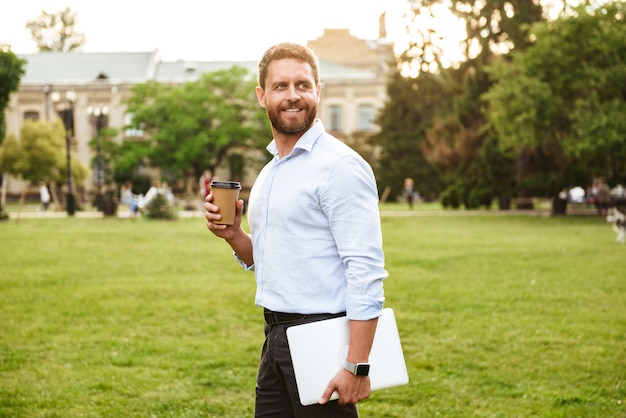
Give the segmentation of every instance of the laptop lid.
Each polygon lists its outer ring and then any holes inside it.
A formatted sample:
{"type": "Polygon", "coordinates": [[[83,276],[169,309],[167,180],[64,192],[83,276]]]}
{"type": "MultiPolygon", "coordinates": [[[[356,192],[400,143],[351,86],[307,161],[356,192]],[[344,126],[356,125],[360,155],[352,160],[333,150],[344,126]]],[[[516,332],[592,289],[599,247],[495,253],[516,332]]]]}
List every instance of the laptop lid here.
{"type": "MultiPolygon", "coordinates": [[[[349,320],[345,317],[341,317],[289,327],[286,332],[291,353],[300,400],[303,405],[309,405],[317,403],[334,375],[343,368],[343,363],[347,355],[349,340],[349,320]]],[[[409,381],[394,313],[391,308],[385,308],[379,320],[369,358],[370,368],[370,379],[372,391],[405,384],[409,381]]],[[[338,393],[334,392],[331,399],[338,399],[338,393]]]]}

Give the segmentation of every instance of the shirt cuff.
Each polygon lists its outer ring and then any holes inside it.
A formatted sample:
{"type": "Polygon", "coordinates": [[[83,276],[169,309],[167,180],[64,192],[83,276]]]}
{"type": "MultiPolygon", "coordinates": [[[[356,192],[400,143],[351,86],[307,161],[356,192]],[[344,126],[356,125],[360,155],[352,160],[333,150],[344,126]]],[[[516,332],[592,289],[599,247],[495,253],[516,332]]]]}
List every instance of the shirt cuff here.
{"type": "Polygon", "coordinates": [[[369,298],[352,298],[352,300],[348,299],[347,304],[347,317],[351,320],[364,320],[362,321],[373,319],[381,316],[384,302],[384,297],[379,299],[369,298]]]}
{"type": "Polygon", "coordinates": [[[255,267],[255,265],[253,264],[249,266],[243,261],[239,258],[237,254],[233,252],[233,255],[236,261],[247,271],[254,271],[255,267]]]}

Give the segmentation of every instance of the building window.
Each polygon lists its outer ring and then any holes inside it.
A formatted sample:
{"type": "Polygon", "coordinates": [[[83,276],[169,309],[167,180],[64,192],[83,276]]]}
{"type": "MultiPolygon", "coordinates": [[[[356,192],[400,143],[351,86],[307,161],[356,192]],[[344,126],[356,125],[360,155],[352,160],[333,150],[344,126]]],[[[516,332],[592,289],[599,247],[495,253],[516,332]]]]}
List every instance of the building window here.
{"type": "Polygon", "coordinates": [[[35,111],[28,111],[24,113],[23,118],[25,120],[27,120],[38,121],[40,118],[39,112],[35,111]]]}
{"type": "Polygon", "coordinates": [[[374,122],[374,107],[370,104],[363,104],[358,106],[358,113],[357,130],[366,131],[370,131],[375,129],[374,122]]]}
{"type": "Polygon", "coordinates": [[[342,113],[342,109],[340,105],[330,105],[328,111],[328,115],[329,125],[328,129],[331,131],[342,131],[343,129],[342,113]]]}

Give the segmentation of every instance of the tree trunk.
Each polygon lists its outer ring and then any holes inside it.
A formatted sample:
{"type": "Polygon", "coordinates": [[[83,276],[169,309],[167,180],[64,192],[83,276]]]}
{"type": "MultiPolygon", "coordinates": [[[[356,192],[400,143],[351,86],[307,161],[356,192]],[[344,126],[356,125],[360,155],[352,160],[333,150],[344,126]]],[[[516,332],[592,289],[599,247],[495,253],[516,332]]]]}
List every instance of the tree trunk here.
{"type": "MultiPolygon", "coordinates": [[[[528,175],[530,171],[529,165],[530,157],[530,151],[528,148],[524,148],[519,154],[516,161],[516,177],[518,184],[522,182],[528,175]]],[[[532,199],[531,193],[527,190],[519,190],[517,196],[518,200],[517,209],[528,210],[534,209],[534,203],[532,199]]]]}
{"type": "Polygon", "coordinates": [[[55,210],[61,210],[59,209],[63,207],[62,206],[58,198],[57,187],[56,183],[51,183],[50,188],[52,198],[54,205],[55,210]]]}
{"type": "Polygon", "coordinates": [[[9,177],[8,173],[4,173],[3,175],[2,182],[2,187],[0,203],[0,207],[6,207],[6,197],[8,185],[8,181],[9,177]]]}
{"type": "Polygon", "coordinates": [[[23,185],[22,191],[19,202],[17,216],[16,218],[16,222],[18,222],[20,218],[21,212],[25,201],[25,197],[29,187],[30,187],[30,182],[26,181],[24,187],[23,185]]]}

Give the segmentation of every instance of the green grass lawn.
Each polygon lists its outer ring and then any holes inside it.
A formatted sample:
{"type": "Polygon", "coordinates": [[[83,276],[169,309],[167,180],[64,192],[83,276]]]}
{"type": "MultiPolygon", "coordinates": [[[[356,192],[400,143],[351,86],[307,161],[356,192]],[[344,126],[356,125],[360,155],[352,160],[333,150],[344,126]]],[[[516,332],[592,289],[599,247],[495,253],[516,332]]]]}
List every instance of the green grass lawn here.
{"type": "MultiPolygon", "coordinates": [[[[262,342],[262,313],[253,305],[254,277],[240,268],[226,245],[207,231],[202,218],[168,221],[65,218],[11,220],[0,224],[0,417],[252,417],[256,368],[262,342]]],[[[360,405],[361,417],[626,417],[626,247],[614,244],[615,235],[601,217],[465,216],[424,216],[383,216],[384,245],[390,276],[385,284],[386,306],[395,310],[410,378],[409,385],[378,391],[360,405]]]]}

